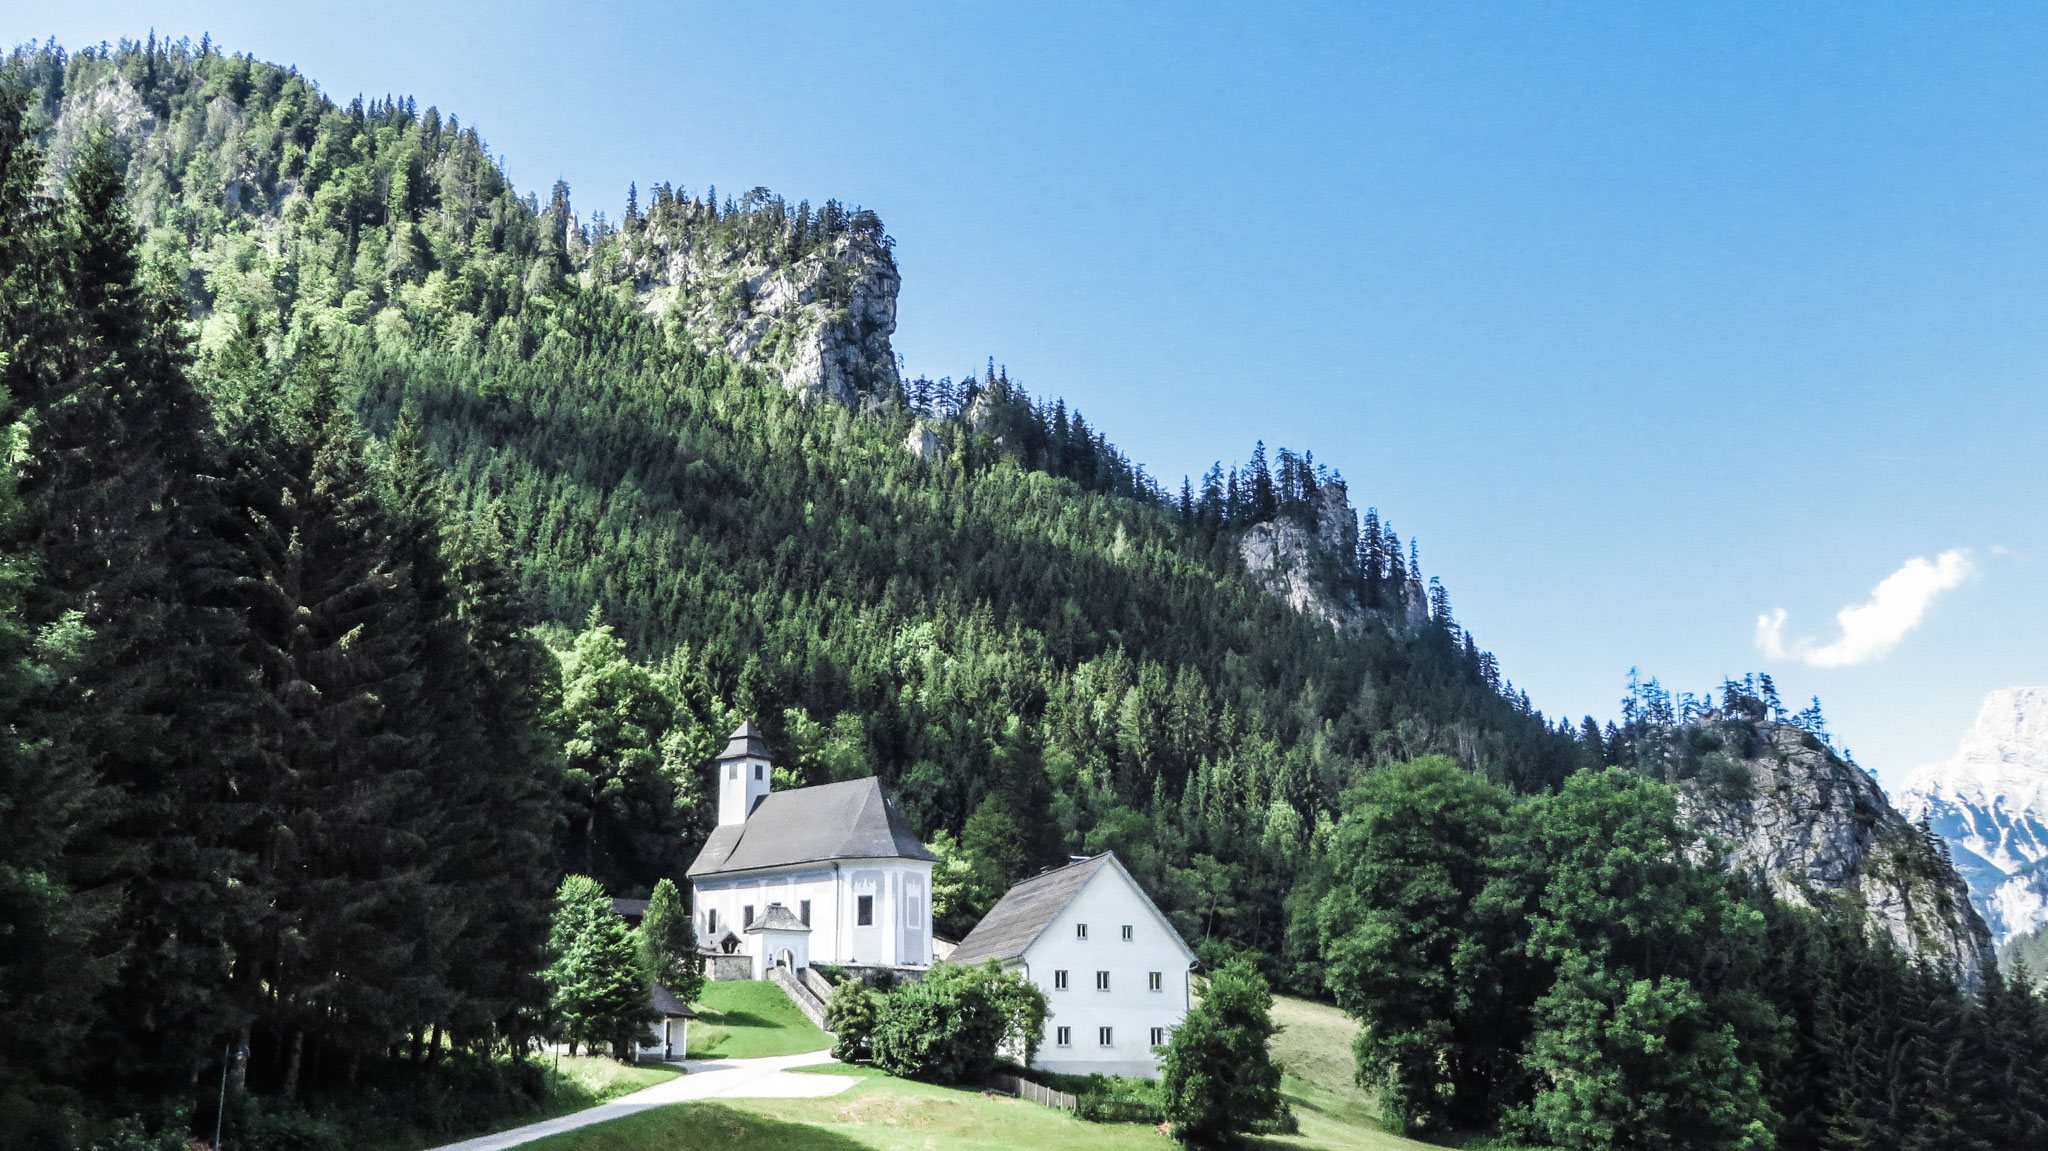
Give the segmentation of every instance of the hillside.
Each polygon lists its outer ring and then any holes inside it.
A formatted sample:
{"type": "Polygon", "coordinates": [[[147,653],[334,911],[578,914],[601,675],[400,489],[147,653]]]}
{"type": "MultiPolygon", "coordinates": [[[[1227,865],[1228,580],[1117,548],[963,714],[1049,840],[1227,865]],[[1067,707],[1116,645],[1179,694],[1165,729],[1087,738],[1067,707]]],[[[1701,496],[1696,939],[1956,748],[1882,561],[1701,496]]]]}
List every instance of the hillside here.
{"type": "Polygon", "coordinates": [[[1700,717],[1656,752],[1654,769],[1679,785],[1685,819],[1712,839],[1708,850],[1733,870],[1756,877],[1781,899],[1810,909],[1832,899],[1848,899],[1904,953],[1932,962],[1961,982],[1972,982],[1993,958],[1992,940],[1944,850],[1891,805],[1871,775],[1847,762],[1816,735],[1793,724],[1768,719],[1757,699],[1738,699],[1736,707],[1700,717]]]}
{"type": "Polygon", "coordinates": [[[942,932],[970,925],[1012,881],[1072,852],[1114,849],[1209,963],[1246,952],[1280,985],[1332,997],[1362,1025],[1353,1067],[1297,1069],[1348,1123],[1363,1101],[1335,1089],[1349,1070],[1403,1131],[1476,1130],[1586,1151],[1618,1146],[1821,1147],[2039,1144],[2048,1124],[2026,1070],[2048,1055],[2048,1006],[1973,966],[1986,945],[1952,868],[1827,741],[1817,709],[1787,718],[1766,681],[1723,684],[1720,707],[1633,684],[1619,726],[1546,720],[1458,619],[1416,546],[1310,453],[1254,445],[1247,462],[1165,490],[1063,401],[1033,396],[992,361],[965,379],[901,378],[889,347],[896,279],[890,241],[872,212],[659,185],[613,220],[511,188],[473,128],[407,97],[334,103],[292,69],[158,40],[68,55],[51,46],[13,53],[0,112],[0,725],[0,811],[0,909],[19,948],[0,953],[0,1128],[29,1148],[182,1145],[222,1096],[196,1092],[221,1070],[231,1118],[280,1146],[354,1146],[365,1129],[444,1130],[536,1099],[521,1053],[553,1020],[561,953],[607,919],[603,900],[680,872],[705,834],[706,761],[740,715],[762,722],[784,786],[878,775],[937,857],[931,905],[942,932]],[[567,872],[585,918],[551,933],[549,889],[567,872]]]}
{"type": "MultiPolygon", "coordinates": [[[[1388,758],[1442,750],[1521,788],[1559,779],[1571,755],[1451,619],[1413,610],[1422,582],[1390,528],[1340,560],[1354,595],[1406,606],[1399,623],[1332,631],[1269,597],[1247,575],[1235,541],[1251,527],[1355,518],[1348,503],[1319,498],[1329,473],[1287,451],[1270,472],[1263,453],[1175,505],[1063,403],[1034,401],[1000,371],[964,380],[899,382],[887,347],[896,279],[873,213],[660,187],[616,223],[577,213],[562,186],[545,203],[514,194],[471,127],[408,100],[334,105],[297,74],[247,59],[166,46],[111,55],[30,53],[13,66],[36,81],[58,168],[90,120],[110,118],[127,150],[131,199],[152,251],[175,266],[193,294],[203,380],[223,389],[222,353],[240,341],[281,356],[315,328],[331,333],[367,424],[382,435],[409,413],[461,516],[497,525],[537,618],[579,626],[595,608],[640,658],[665,665],[682,702],[678,745],[707,748],[735,710],[757,716],[805,774],[873,770],[891,784],[922,834],[960,833],[977,810],[1005,831],[1001,871],[1104,846],[1120,850],[1192,934],[1275,946],[1286,863],[1360,770],[1388,758]],[[904,449],[915,431],[934,442],[924,457],[904,449]]],[[[614,886],[639,889],[694,844],[598,865],[614,886]]]]}

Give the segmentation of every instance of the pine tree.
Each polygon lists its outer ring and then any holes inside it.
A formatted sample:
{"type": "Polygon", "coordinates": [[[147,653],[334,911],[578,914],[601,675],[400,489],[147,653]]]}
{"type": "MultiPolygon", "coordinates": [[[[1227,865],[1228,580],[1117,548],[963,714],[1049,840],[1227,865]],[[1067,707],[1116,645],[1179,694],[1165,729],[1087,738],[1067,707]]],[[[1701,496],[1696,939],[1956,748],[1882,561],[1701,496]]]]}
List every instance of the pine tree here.
{"type": "Polygon", "coordinates": [[[665,877],[656,883],[638,928],[644,967],[655,981],[663,985],[684,1004],[694,1003],[701,993],[704,980],[703,961],[699,954],[693,919],[673,881],[665,877]]]}
{"type": "Polygon", "coordinates": [[[594,1051],[601,1048],[626,1059],[651,1019],[648,980],[630,930],[614,912],[602,887],[586,876],[572,875],[565,878],[557,891],[548,945],[549,964],[544,973],[557,1035],[572,1046],[587,1045],[594,1051]]]}

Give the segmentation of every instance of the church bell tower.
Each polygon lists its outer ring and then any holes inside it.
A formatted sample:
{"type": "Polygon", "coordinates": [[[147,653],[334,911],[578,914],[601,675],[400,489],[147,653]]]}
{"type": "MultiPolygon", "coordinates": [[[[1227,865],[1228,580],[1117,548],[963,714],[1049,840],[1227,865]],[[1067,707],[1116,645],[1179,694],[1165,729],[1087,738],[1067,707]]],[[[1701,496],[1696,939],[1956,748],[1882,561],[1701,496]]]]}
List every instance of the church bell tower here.
{"type": "Polygon", "coordinates": [[[731,734],[726,748],[717,761],[719,788],[718,825],[742,825],[758,804],[771,791],[772,767],[766,743],[749,719],[731,734]]]}

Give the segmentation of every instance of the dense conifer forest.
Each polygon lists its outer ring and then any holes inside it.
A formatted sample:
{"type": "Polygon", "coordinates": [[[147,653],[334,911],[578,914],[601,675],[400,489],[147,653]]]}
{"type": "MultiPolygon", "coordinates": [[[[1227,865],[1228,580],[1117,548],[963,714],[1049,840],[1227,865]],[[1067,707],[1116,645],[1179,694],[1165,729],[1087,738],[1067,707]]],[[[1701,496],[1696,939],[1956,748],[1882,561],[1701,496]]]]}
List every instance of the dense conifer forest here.
{"type": "Polygon", "coordinates": [[[852,406],[791,392],[648,316],[619,267],[644,229],[687,225],[711,242],[793,258],[850,237],[887,249],[873,212],[659,185],[616,222],[513,191],[474,129],[406,97],[332,102],[296,72],[198,44],[151,41],[102,50],[18,49],[0,103],[0,540],[0,812],[10,833],[0,845],[0,1127],[28,1146],[141,1145],[212,1117],[202,1082],[237,1045],[238,1104],[270,1115],[275,1147],[323,1145],[282,1117],[374,1096],[388,1112],[522,1090],[500,1061],[546,1025],[539,980],[551,893],[566,870],[632,896],[680,874],[708,830],[706,762],[743,715],[768,728],[784,786],[878,774],[937,854],[940,932],[963,933],[1011,882],[1073,852],[1114,849],[1209,960],[1245,951],[1287,988],[1335,999],[1369,1026],[1360,1066],[1394,1124],[1421,1130],[1505,1126],[1554,1146],[1847,1147],[2025,1147],[2048,1133],[2048,1009],[1995,974],[1966,990],[1871,941],[1854,912],[1798,914],[1693,861],[1664,783],[1613,769],[1654,719],[1548,721],[1453,618],[1449,594],[1375,510],[1317,575],[1365,613],[1341,630],[1293,610],[1246,577],[1237,542],[1249,526],[1286,520],[1314,533],[1335,475],[1291,450],[1164,488],[1061,401],[1032,397],[1001,368],[873,390],[852,406]],[[905,450],[920,429],[943,450],[905,450]]]}

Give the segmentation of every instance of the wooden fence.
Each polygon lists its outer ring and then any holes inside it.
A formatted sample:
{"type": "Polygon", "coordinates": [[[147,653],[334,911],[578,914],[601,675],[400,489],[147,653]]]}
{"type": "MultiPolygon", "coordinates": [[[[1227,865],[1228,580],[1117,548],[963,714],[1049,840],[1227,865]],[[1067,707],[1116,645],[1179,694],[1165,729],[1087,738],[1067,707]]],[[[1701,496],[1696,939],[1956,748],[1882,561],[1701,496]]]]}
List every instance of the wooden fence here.
{"type": "Polygon", "coordinates": [[[1053,1090],[1014,1075],[998,1074],[990,1077],[987,1086],[993,1091],[1030,1100],[1044,1106],[1073,1112],[1078,1108],[1077,1096],[1053,1090]]]}

